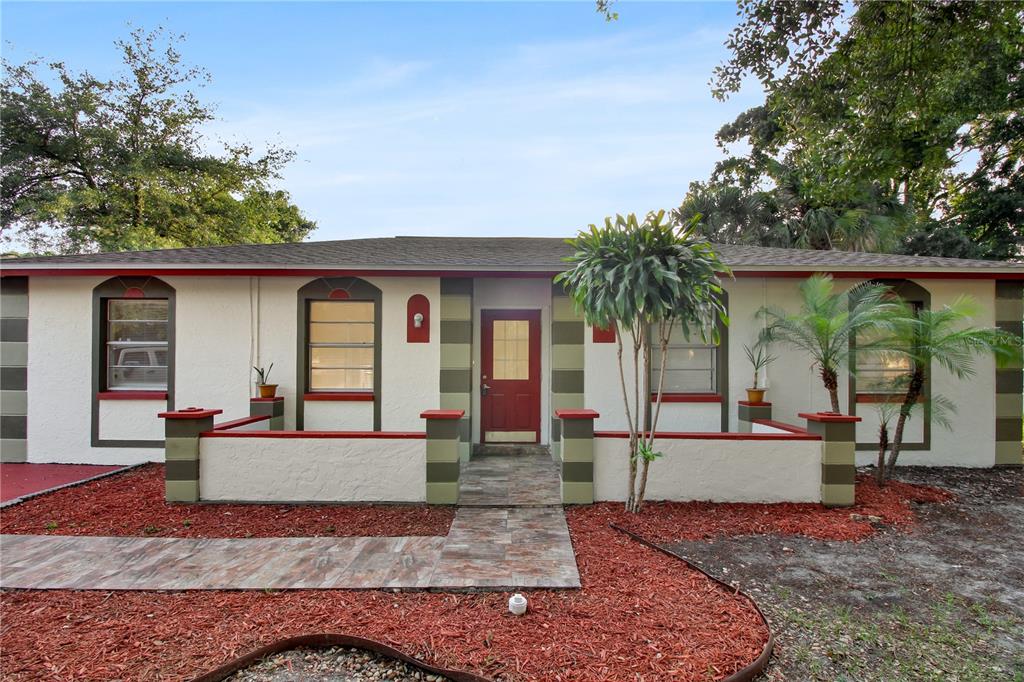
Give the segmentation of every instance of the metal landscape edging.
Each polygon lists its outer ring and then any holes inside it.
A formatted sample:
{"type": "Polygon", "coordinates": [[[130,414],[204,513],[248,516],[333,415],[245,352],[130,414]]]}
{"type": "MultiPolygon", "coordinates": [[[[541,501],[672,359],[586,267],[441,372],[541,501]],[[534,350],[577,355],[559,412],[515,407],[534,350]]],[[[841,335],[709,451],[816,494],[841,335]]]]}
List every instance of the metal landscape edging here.
{"type": "Polygon", "coordinates": [[[191,682],[218,682],[268,656],[300,647],[325,647],[342,646],[366,650],[396,659],[421,669],[433,675],[440,675],[456,682],[495,682],[491,679],[466,671],[445,669],[428,664],[388,645],[370,639],[337,633],[299,635],[278,640],[234,659],[210,672],[194,678],[191,682]]]}
{"type": "Polygon", "coordinates": [[[691,568],[697,571],[713,582],[732,593],[739,595],[748,601],[760,618],[768,633],[768,638],[760,654],[754,661],[724,678],[719,682],[749,682],[753,680],[765,670],[770,659],[774,646],[774,637],[769,622],[753,598],[748,594],[712,575],[683,556],[653,542],[631,531],[610,522],[609,526],[640,543],[681,561],[691,568]]]}

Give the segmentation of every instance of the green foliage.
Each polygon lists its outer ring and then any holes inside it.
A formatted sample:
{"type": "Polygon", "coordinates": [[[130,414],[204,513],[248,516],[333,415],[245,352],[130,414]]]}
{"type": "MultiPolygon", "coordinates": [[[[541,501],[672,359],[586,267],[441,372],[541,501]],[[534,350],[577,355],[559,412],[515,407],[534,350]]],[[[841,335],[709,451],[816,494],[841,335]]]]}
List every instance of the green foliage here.
{"type": "MultiPolygon", "coordinates": [[[[949,247],[942,255],[964,255],[962,240],[922,237],[940,225],[964,235],[984,258],[1021,256],[1024,207],[1024,120],[1024,2],[997,2],[905,0],[878,2],[739,0],[740,21],[725,43],[732,56],[713,73],[712,92],[722,100],[738,90],[748,74],[758,78],[767,93],[765,104],[743,113],[718,133],[719,144],[747,143],[749,152],[720,163],[712,182],[772,192],[789,187],[799,187],[796,215],[825,208],[840,216],[850,209],[863,210],[864,220],[853,231],[892,227],[890,239],[870,238],[866,249],[930,253],[949,247]],[[915,231],[877,221],[873,216],[892,217],[892,211],[874,212],[879,201],[899,204],[921,224],[915,231]],[[967,161],[976,159],[972,170],[962,171],[967,161]]],[[[865,248],[842,240],[807,239],[811,248],[865,248]]]]}
{"type": "Polygon", "coordinates": [[[155,31],[134,30],[128,39],[116,43],[126,71],[107,81],[85,72],[77,73],[62,62],[13,64],[4,62],[0,152],[2,158],[0,212],[5,238],[15,232],[35,251],[66,253],[241,243],[299,241],[316,227],[290,202],[287,193],[268,186],[294,153],[271,145],[259,154],[252,145],[222,143],[220,153],[208,151],[216,145],[202,136],[200,129],[215,117],[211,108],[201,103],[194,90],[209,79],[204,70],[184,65],[176,46],[182,38],[155,31]]]}
{"type": "Polygon", "coordinates": [[[562,284],[589,325],[615,329],[618,351],[618,368],[626,418],[630,430],[627,510],[636,512],[642,507],[649,464],[661,455],[653,449],[663,390],[667,350],[673,328],[679,326],[686,337],[697,333],[704,341],[719,342],[718,324],[728,324],[719,275],[730,273],[713,248],[698,232],[695,219],[680,226],[666,220],[665,212],[649,213],[641,223],[634,214],[606,219],[603,226],[592,225],[569,242],[576,249],[573,255],[566,258],[570,268],[554,279],[562,284]],[[651,409],[651,371],[653,350],[660,352],[661,361],[653,415],[651,409]],[[624,337],[630,339],[632,355],[628,370],[623,357],[624,337]],[[626,371],[632,372],[632,387],[627,386],[626,371]]]}
{"type": "Polygon", "coordinates": [[[253,368],[257,374],[257,383],[260,385],[266,385],[268,381],[271,371],[273,367],[273,362],[266,369],[259,367],[253,367],[253,368]]]}
{"type": "Polygon", "coordinates": [[[903,307],[888,301],[890,290],[887,286],[869,283],[860,284],[845,292],[835,293],[832,277],[825,275],[815,275],[800,283],[801,309],[795,315],[774,306],[762,307],[757,314],[766,324],[761,337],[763,343],[782,343],[807,353],[818,370],[830,399],[832,411],[839,412],[838,387],[838,371],[848,363],[851,341],[860,330],[869,329],[887,330],[893,328],[903,311],[903,307]]]}
{"type": "Polygon", "coordinates": [[[769,352],[769,344],[760,339],[752,346],[744,344],[743,349],[753,369],[753,380],[752,389],[757,390],[759,386],[759,373],[778,358],[769,352]]]}

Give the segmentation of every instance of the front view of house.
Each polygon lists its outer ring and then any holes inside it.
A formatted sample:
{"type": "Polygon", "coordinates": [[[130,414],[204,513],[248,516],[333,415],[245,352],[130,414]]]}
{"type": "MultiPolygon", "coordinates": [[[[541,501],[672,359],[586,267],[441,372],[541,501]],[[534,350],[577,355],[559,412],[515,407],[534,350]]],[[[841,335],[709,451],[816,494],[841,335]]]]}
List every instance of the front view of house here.
{"type": "MultiPolygon", "coordinates": [[[[562,239],[401,237],[312,243],[235,246],[20,259],[3,263],[3,461],[109,463],[160,461],[191,461],[171,440],[190,433],[187,419],[166,418],[193,406],[219,411],[215,430],[200,422],[203,443],[192,464],[174,465],[203,499],[427,499],[431,483],[438,499],[457,500],[458,465],[480,444],[534,444],[550,447],[563,472],[563,490],[571,497],[576,475],[589,485],[580,498],[615,499],[614,485],[601,477],[603,453],[619,441],[625,427],[613,332],[587,326],[560,287],[552,282],[571,249],[562,239]],[[569,446],[582,430],[575,418],[586,409],[594,414],[582,432],[592,456],[575,467],[569,446]],[[253,368],[272,365],[267,383],[279,385],[275,399],[258,399],[253,368]],[[239,470],[257,479],[238,489],[239,470]],[[371,459],[356,467],[342,452],[371,459]],[[336,484],[325,484],[326,470],[338,472],[336,484]],[[235,468],[217,473],[220,460],[235,468]]],[[[669,352],[659,432],[666,431],[669,459],[700,451],[712,458],[734,450],[733,477],[758,469],[744,455],[754,443],[769,443],[777,452],[763,454],[765,472],[806,445],[805,414],[828,409],[828,399],[807,357],[787,348],[772,349],[779,359],[768,367],[766,403],[746,403],[752,373],[742,347],[758,337],[757,310],[767,304],[798,310],[798,283],[814,272],[830,273],[842,288],[867,280],[883,281],[914,306],[939,308],[965,293],[979,302],[977,324],[1021,331],[1024,267],[1008,263],[842,252],[722,246],[719,251],[735,276],[724,281],[730,323],[716,346],[687,341],[677,333],[669,352]]],[[[927,413],[911,419],[902,463],[980,467],[1021,463],[1021,371],[981,357],[969,383],[933,366],[928,391],[958,398],[950,430],[938,428],[927,413]]],[[[858,357],[856,371],[840,377],[842,407],[859,464],[873,459],[880,385],[894,368],[877,358],[858,357]]],[[[715,472],[674,477],[662,463],[667,496],[687,485],[702,485],[685,496],[715,500],[731,475],[715,472]]],[[[778,499],[815,499],[815,493],[791,491],[778,499]]],[[[819,471],[806,490],[825,487],[819,471]]]]}

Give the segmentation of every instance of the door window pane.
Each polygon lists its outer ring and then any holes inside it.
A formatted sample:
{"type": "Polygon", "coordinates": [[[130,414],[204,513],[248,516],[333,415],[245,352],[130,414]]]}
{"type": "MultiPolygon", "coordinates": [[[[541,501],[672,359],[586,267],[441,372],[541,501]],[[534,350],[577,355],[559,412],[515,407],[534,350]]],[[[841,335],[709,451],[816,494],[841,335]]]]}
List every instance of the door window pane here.
{"type": "Polygon", "coordinates": [[[492,339],[493,380],[529,380],[529,320],[493,320],[492,339]]]}

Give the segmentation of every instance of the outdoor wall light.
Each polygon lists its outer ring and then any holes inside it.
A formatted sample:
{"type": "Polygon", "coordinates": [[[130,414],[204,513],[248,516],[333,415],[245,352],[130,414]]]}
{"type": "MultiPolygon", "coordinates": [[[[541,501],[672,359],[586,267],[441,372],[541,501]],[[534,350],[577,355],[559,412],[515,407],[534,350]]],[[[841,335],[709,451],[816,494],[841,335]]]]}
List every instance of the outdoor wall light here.
{"type": "Polygon", "coordinates": [[[423,321],[423,313],[415,313],[413,320],[414,327],[418,329],[422,327],[423,321]]]}

